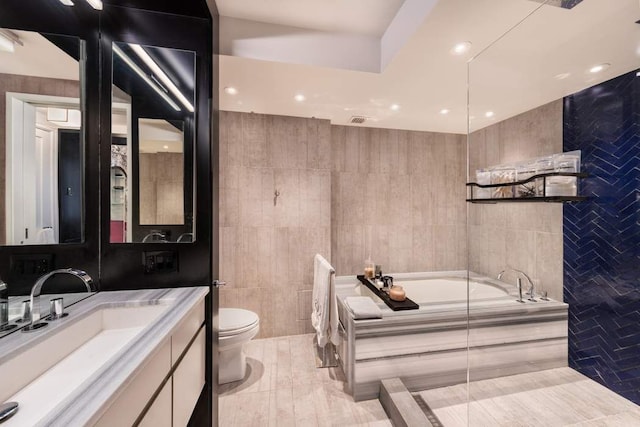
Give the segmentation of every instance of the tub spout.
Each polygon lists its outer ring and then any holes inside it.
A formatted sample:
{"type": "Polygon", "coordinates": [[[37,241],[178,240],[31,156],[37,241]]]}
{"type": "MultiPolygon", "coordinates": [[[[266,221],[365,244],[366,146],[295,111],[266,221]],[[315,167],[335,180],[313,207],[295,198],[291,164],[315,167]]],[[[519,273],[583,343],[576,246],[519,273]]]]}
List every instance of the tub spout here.
{"type": "Polygon", "coordinates": [[[529,288],[528,292],[529,296],[528,301],[536,302],[535,297],[534,299],[535,293],[534,286],[533,282],[527,274],[519,270],[507,268],[503,270],[497,275],[497,279],[501,280],[503,276],[506,272],[512,272],[516,273],[517,277],[516,284],[518,289],[519,297],[517,301],[523,303],[522,294],[522,278],[525,278],[529,284],[529,288]]]}

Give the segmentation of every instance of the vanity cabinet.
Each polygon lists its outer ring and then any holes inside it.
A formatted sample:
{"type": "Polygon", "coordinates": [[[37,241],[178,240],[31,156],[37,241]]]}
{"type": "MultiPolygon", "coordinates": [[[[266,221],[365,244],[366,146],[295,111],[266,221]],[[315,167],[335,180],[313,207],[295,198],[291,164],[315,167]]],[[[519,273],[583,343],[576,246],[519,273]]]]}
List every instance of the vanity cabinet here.
{"type": "Polygon", "coordinates": [[[141,421],[138,427],[172,427],[172,378],[169,378],[141,421]]]}
{"type": "Polygon", "coordinates": [[[204,302],[201,302],[188,314],[173,333],[163,341],[158,350],[145,365],[140,367],[137,373],[95,425],[101,427],[123,426],[127,425],[181,427],[186,426],[196,405],[206,380],[206,343],[204,302]]]}

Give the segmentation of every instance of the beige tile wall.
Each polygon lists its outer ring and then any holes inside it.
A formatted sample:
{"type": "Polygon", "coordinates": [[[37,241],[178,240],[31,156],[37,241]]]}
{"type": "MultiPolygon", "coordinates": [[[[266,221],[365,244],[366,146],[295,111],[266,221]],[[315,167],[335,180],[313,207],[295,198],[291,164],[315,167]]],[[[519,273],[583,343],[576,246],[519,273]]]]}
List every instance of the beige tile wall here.
{"type": "Polygon", "coordinates": [[[396,272],[458,270],[466,269],[466,205],[465,201],[466,137],[462,135],[342,126],[332,126],[331,146],[332,150],[332,261],[339,275],[361,273],[365,259],[370,255],[375,262],[383,266],[383,272],[396,272]]]}
{"type": "MultiPolygon", "coordinates": [[[[562,301],[563,277],[563,253],[562,204],[548,203],[498,204],[489,205],[469,204],[469,267],[472,271],[493,276],[506,267],[515,268],[526,272],[533,280],[539,289],[547,290],[552,298],[562,301]]],[[[562,101],[558,100],[538,108],[472,133],[469,142],[469,167],[471,179],[475,180],[475,171],[480,168],[562,152],[562,101]]]]}
{"type": "Polygon", "coordinates": [[[184,224],[184,153],[158,152],[159,153],[141,153],[139,158],[140,190],[140,224],[184,224]]]}
{"type": "Polygon", "coordinates": [[[6,191],[5,186],[6,142],[6,93],[10,92],[70,97],[79,97],[79,85],[78,81],[63,80],[7,74],[0,74],[0,244],[6,243],[6,232],[5,195],[6,191]]]}
{"type": "Polygon", "coordinates": [[[220,113],[220,275],[229,285],[221,291],[220,306],[246,308],[256,312],[261,318],[260,337],[282,336],[310,332],[311,294],[313,282],[313,256],[318,252],[331,259],[330,229],[331,219],[330,122],[323,120],[229,112],[220,113]],[[277,188],[280,194],[274,202],[274,193],[277,188]]]}

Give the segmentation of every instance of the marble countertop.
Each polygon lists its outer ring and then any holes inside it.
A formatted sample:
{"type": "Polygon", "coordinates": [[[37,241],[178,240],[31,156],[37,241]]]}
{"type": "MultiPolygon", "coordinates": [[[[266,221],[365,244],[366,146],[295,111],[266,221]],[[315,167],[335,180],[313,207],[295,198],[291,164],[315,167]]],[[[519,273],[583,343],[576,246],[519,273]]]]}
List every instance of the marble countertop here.
{"type": "Polygon", "coordinates": [[[163,341],[174,332],[186,315],[205,298],[209,291],[208,287],[182,288],[100,292],[66,309],[69,316],[55,322],[50,322],[46,328],[29,333],[16,332],[4,337],[0,341],[0,364],[19,356],[24,352],[72,324],[80,321],[92,312],[105,308],[132,307],[162,304],[168,306],[162,315],[142,331],[139,337],[124,348],[119,355],[108,363],[45,417],[39,424],[49,426],[86,425],[96,422],[128,382],[160,348],[163,341]]]}

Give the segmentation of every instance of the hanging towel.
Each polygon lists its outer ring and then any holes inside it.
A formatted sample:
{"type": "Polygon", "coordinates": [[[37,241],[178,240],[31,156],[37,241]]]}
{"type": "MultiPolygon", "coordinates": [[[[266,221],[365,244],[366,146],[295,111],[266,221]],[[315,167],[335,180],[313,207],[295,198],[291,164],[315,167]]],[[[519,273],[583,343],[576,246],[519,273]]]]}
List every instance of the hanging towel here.
{"type": "Polygon", "coordinates": [[[337,302],[334,279],[335,271],[326,259],[317,253],[314,258],[314,284],[312,296],[312,314],[311,316],[312,324],[317,334],[318,346],[323,347],[328,343],[339,344],[338,326],[339,322],[337,302]]]}
{"type": "Polygon", "coordinates": [[[357,296],[355,297],[348,297],[345,299],[345,303],[353,313],[356,320],[363,319],[375,319],[382,318],[382,312],[378,305],[370,298],[365,296],[357,296]]]}
{"type": "Polygon", "coordinates": [[[50,227],[45,227],[38,232],[37,239],[37,243],[42,244],[55,244],[55,238],[53,229],[50,227]]]}

